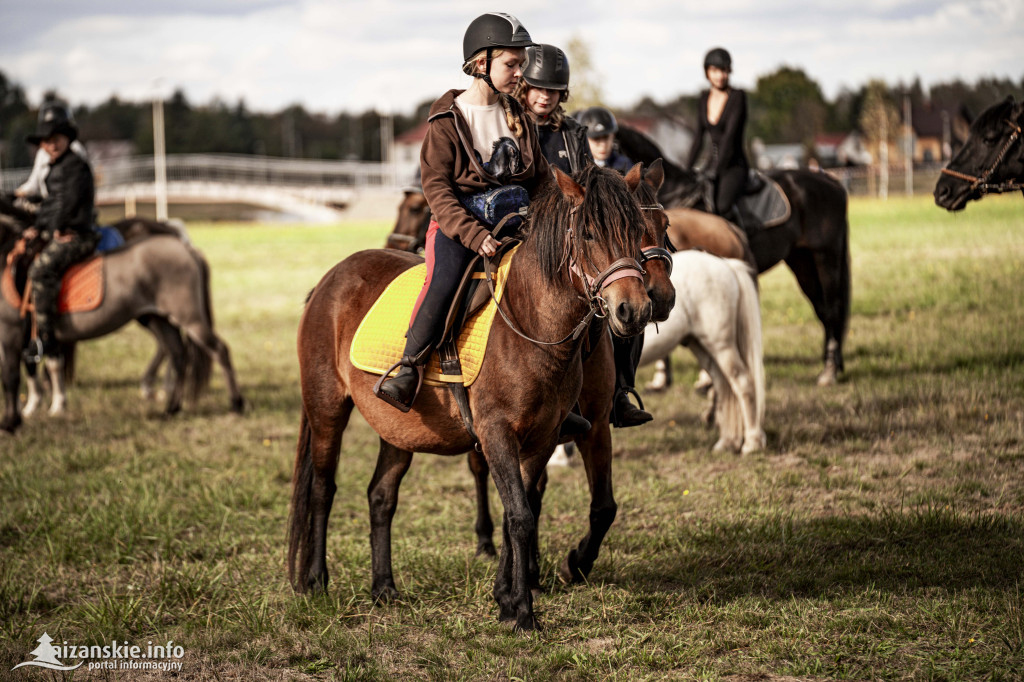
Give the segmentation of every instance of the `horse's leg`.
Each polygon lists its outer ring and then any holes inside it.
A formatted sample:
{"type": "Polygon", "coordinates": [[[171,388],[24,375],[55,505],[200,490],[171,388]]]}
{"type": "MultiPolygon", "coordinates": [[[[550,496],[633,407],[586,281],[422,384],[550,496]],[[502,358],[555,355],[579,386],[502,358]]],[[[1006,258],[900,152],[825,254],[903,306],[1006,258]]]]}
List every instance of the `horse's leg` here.
{"type": "Polygon", "coordinates": [[[481,434],[483,448],[496,487],[504,507],[502,528],[503,540],[493,594],[499,606],[499,621],[515,621],[516,629],[531,630],[538,628],[532,605],[532,592],[528,585],[529,543],[534,534],[535,520],[530,508],[520,469],[518,446],[508,440],[494,442],[481,434]]]}
{"type": "Polygon", "coordinates": [[[576,549],[571,550],[559,568],[559,577],[566,583],[582,582],[587,579],[598,556],[601,545],[617,514],[617,504],[614,499],[612,481],[612,447],[610,426],[606,420],[595,424],[589,432],[577,440],[578,449],[586,471],[591,497],[589,516],[589,529],[576,549]]]}
{"type": "Polygon", "coordinates": [[[326,564],[326,536],[328,521],[336,488],[335,477],[342,436],[354,406],[351,398],[332,385],[309,388],[310,394],[316,393],[322,398],[316,413],[311,416],[303,409],[300,425],[300,432],[292,483],[293,487],[288,536],[289,541],[288,560],[290,581],[296,591],[326,591],[329,576],[326,564]]]}
{"type": "Polygon", "coordinates": [[[527,574],[528,585],[535,596],[543,591],[540,581],[539,536],[539,524],[543,498],[548,480],[546,465],[538,466],[541,458],[534,457],[527,461],[522,468],[521,473],[526,484],[527,498],[535,522],[530,540],[529,559],[527,574]]]}
{"type": "Polygon", "coordinates": [[[223,370],[229,391],[232,411],[239,413],[244,412],[244,400],[241,394],[231,360],[229,347],[213,330],[210,326],[200,323],[184,326],[184,331],[190,335],[192,339],[206,350],[216,360],[223,370]]]}
{"type": "MultiPolygon", "coordinates": [[[[160,338],[151,327],[151,316],[143,315],[136,319],[139,324],[155,335],[157,343],[157,351],[147,367],[141,380],[140,391],[143,398],[149,400],[155,396],[155,386],[160,368],[167,356],[160,338]]],[[[165,394],[173,389],[173,378],[168,375],[165,379],[164,386],[165,394]]]]}
{"type": "Polygon", "coordinates": [[[184,393],[184,386],[186,371],[186,350],[179,329],[164,318],[156,316],[150,316],[145,325],[158,341],[158,354],[151,363],[151,368],[155,365],[159,369],[159,359],[163,357],[170,357],[171,367],[168,371],[167,378],[172,379],[171,389],[166,390],[166,400],[165,413],[169,415],[175,414],[180,411],[184,393]]]}
{"type": "Polygon", "coordinates": [[[749,454],[760,450],[764,444],[765,437],[759,423],[755,382],[747,365],[738,349],[734,347],[719,348],[715,353],[716,363],[720,368],[731,394],[722,398],[732,402],[725,411],[730,424],[721,426],[724,433],[727,429],[733,433],[742,432],[739,450],[742,454],[749,454]],[[735,415],[737,407],[740,415],[735,415]]]}
{"type": "Polygon", "coordinates": [[[714,419],[719,429],[719,437],[712,449],[714,452],[729,451],[739,453],[742,446],[742,430],[740,426],[741,420],[736,409],[736,395],[726,374],[718,363],[721,350],[710,350],[695,339],[686,345],[696,357],[701,367],[709,373],[715,386],[714,392],[714,419]]]}
{"type": "Polygon", "coordinates": [[[467,454],[467,463],[474,478],[476,495],[477,511],[475,526],[475,530],[478,542],[476,556],[495,557],[497,553],[493,541],[493,535],[494,527],[489,507],[488,482],[489,470],[486,459],[480,452],[473,450],[467,454]]]}
{"type": "Polygon", "coordinates": [[[651,381],[644,387],[650,391],[659,391],[664,390],[672,385],[671,357],[667,356],[660,360],[656,361],[654,374],[651,381]]]}
{"type": "Polygon", "coordinates": [[[38,365],[33,365],[26,373],[27,397],[26,402],[20,413],[25,417],[29,417],[33,415],[42,402],[44,394],[44,387],[38,365]]]}
{"type": "Polygon", "coordinates": [[[2,380],[5,403],[4,415],[0,423],[0,429],[12,434],[22,422],[20,406],[19,387],[21,375],[22,330],[20,324],[6,326],[0,342],[0,380],[2,380]]]}
{"type": "Polygon", "coordinates": [[[845,258],[823,252],[817,252],[806,249],[794,249],[785,261],[795,275],[802,290],[812,304],[816,315],[824,326],[824,346],[823,353],[824,367],[817,380],[818,386],[829,386],[835,384],[842,367],[842,341],[844,336],[849,304],[849,283],[848,264],[845,258]]]}
{"type": "Polygon", "coordinates": [[[412,453],[398,448],[380,438],[380,448],[376,468],[368,488],[371,529],[372,581],[372,595],[375,601],[387,602],[399,595],[393,579],[391,551],[391,524],[397,506],[399,486],[412,461],[412,453]]]}
{"type": "Polygon", "coordinates": [[[44,356],[44,364],[50,378],[51,384],[51,405],[48,411],[49,416],[56,416],[64,414],[67,404],[66,388],[64,378],[64,361],[62,356],[54,357],[44,356]]]}

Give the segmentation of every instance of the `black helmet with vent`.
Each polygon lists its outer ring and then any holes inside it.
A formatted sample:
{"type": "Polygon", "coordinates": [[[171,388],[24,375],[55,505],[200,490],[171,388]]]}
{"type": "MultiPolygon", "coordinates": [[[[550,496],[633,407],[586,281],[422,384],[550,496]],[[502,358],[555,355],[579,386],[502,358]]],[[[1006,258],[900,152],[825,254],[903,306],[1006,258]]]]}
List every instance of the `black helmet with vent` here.
{"type": "Polygon", "coordinates": [[[609,109],[599,106],[594,106],[584,110],[577,115],[577,119],[580,124],[587,128],[587,134],[588,138],[593,138],[602,137],[616,133],[618,129],[618,125],[615,117],[609,109]]]}
{"type": "Polygon", "coordinates": [[[552,90],[564,90],[568,88],[570,74],[569,61],[562,50],[552,45],[540,44],[527,48],[527,65],[523,73],[523,78],[530,86],[552,90]]]}
{"type": "Polygon", "coordinates": [[[514,16],[505,13],[491,12],[480,16],[471,22],[465,33],[463,44],[464,62],[468,62],[473,56],[482,50],[501,48],[524,48],[535,45],[526,29],[514,16]]]}

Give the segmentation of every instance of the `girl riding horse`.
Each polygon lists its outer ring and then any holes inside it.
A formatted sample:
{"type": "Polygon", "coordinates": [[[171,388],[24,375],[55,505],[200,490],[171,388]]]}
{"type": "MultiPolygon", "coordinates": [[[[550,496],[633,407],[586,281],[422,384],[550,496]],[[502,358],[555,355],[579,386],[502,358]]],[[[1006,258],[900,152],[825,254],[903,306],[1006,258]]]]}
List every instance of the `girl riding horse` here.
{"type": "Polygon", "coordinates": [[[443,332],[444,318],[464,268],[476,253],[488,258],[496,253],[498,242],[487,227],[464,206],[462,197],[498,187],[502,184],[483,164],[490,160],[494,143],[505,137],[517,144],[522,168],[511,175],[511,182],[523,186],[532,198],[549,176],[548,166],[538,142],[536,129],[528,123],[519,104],[510,95],[522,75],[526,47],[534,44],[527,31],[514,16],[501,13],[487,13],[472,21],[463,39],[464,72],[475,79],[467,90],[449,90],[431,106],[427,133],[421,150],[421,176],[424,194],[434,215],[427,233],[425,255],[427,270],[426,279],[414,309],[398,374],[382,382],[376,395],[405,413],[410,409],[422,383],[424,366],[443,332]]]}

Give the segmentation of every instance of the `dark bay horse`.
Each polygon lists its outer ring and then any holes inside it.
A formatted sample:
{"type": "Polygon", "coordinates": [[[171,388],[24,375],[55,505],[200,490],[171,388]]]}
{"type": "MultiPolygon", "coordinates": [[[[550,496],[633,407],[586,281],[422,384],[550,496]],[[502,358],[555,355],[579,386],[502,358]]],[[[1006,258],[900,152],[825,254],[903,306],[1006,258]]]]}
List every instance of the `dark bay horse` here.
{"type": "MultiPolygon", "coordinates": [[[[161,235],[142,240],[130,246],[103,255],[105,292],[102,303],[94,310],[61,315],[56,326],[57,339],[63,343],[95,338],[112,332],[145,314],[152,319],[154,333],[169,347],[178,379],[174,390],[168,397],[166,411],[171,414],[179,410],[184,389],[185,351],[181,338],[182,331],[214,358],[224,370],[234,410],[241,411],[244,403],[236,381],[228,347],[213,330],[208,291],[203,281],[203,272],[192,249],[175,237],[161,235]]],[[[6,403],[0,428],[12,433],[22,422],[18,396],[23,329],[20,312],[4,299],[0,304],[0,371],[6,403]]],[[[54,404],[59,412],[64,402],[64,379],[60,361],[47,360],[54,393],[54,404]]],[[[0,232],[0,276],[6,268],[7,255],[17,240],[17,235],[5,226],[0,232]]]]}
{"type": "MultiPolygon", "coordinates": [[[[624,179],[613,171],[592,167],[574,179],[555,170],[555,183],[533,201],[522,244],[513,260],[500,306],[503,319],[494,319],[479,376],[468,391],[475,433],[504,507],[503,542],[494,588],[500,621],[514,621],[517,629],[530,630],[537,626],[528,579],[530,546],[537,524],[526,492],[535,488],[559,436],[559,427],[578,397],[583,380],[580,353],[584,335],[573,338],[599,312],[617,335],[639,334],[653,312],[641,274],[639,242],[647,224],[624,179]]],[[[372,394],[376,376],[354,368],[349,359],[351,341],[360,321],[390,281],[423,259],[393,250],[373,250],[356,253],[330,270],[311,292],[299,326],[298,347],[303,406],[294,472],[287,558],[291,583],[297,591],[324,590],[327,584],[326,538],[343,433],[355,406],[381,438],[376,470],[369,485],[373,598],[386,601],[397,596],[391,561],[391,526],[400,484],[415,451],[458,456],[475,446],[449,390],[425,385],[409,413],[401,413],[372,394]]]]}
{"type": "MultiPolygon", "coordinates": [[[[789,221],[775,227],[758,230],[748,235],[749,246],[760,274],[782,261],[790,268],[824,328],[824,367],[818,378],[818,385],[833,385],[844,368],[843,347],[849,317],[851,285],[846,191],[838,182],[824,173],[801,170],[773,170],[766,174],[779,184],[789,200],[792,211],[789,221]]],[[[666,208],[703,206],[704,187],[696,173],[665,161],[665,182],[658,196],[666,208]]],[[[649,162],[664,155],[645,134],[621,125],[616,137],[623,151],[633,160],[649,162]]]]}
{"type": "Polygon", "coordinates": [[[403,198],[400,204],[396,223],[386,242],[386,248],[394,249],[416,253],[422,253],[426,243],[426,237],[430,222],[431,212],[422,191],[416,188],[408,188],[404,190],[403,198]]]}
{"type": "Polygon", "coordinates": [[[1024,103],[1016,103],[1010,95],[1005,100],[987,108],[971,124],[968,139],[942,172],[936,184],[934,196],[937,205],[951,211],[963,210],[969,201],[981,199],[985,194],[1024,190],[1024,139],[1021,132],[1024,127],[1024,103]]]}
{"type": "MultiPolygon", "coordinates": [[[[574,438],[587,475],[591,497],[589,513],[589,530],[575,549],[571,550],[560,565],[559,576],[565,583],[582,582],[587,578],[598,556],[601,544],[617,513],[612,484],[612,445],[610,419],[615,387],[615,364],[611,340],[604,323],[594,321],[590,337],[593,346],[583,360],[583,383],[579,400],[581,412],[592,424],[592,429],[574,438]]],[[[663,181],[663,168],[659,159],[645,173],[639,163],[626,176],[627,185],[636,187],[634,194],[647,220],[647,226],[640,243],[645,271],[644,281],[652,304],[652,322],[665,322],[675,303],[675,292],[671,279],[670,254],[660,246],[664,243],[668,222],[657,200],[657,192],[663,181]]],[[[488,500],[488,469],[485,457],[472,450],[469,454],[469,465],[475,480],[477,505],[476,530],[478,555],[494,556],[493,529],[488,500]]],[[[547,477],[545,470],[535,489],[527,491],[535,519],[539,519],[547,477]]],[[[531,588],[539,588],[539,557],[535,536],[531,548],[529,579],[531,588]]]]}

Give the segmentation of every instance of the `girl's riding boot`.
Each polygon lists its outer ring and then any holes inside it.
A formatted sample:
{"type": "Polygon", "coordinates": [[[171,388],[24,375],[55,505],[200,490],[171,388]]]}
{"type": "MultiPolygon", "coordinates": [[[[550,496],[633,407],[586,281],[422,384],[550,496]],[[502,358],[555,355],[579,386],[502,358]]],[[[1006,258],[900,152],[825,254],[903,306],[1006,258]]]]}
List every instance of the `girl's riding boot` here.
{"type": "Polygon", "coordinates": [[[394,377],[387,378],[387,373],[378,381],[374,388],[375,395],[403,412],[409,411],[421,387],[424,373],[424,362],[417,363],[417,359],[409,356],[404,356],[400,364],[400,369],[394,377]]]}
{"type": "Polygon", "coordinates": [[[591,422],[582,416],[578,401],[570,411],[560,427],[559,434],[559,439],[570,438],[585,433],[590,430],[592,426],[591,422]]]}
{"type": "Polygon", "coordinates": [[[617,428],[637,426],[653,420],[653,416],[643,409],[643,404],[634,388],[636,375],[636,370],[642,350],[643,342],[643,334],[634,337],[623,338],[612,335],[615,366],[615,394],[612,410],[612,423],[617,428]],[[629,398],[630,394],[636,397],[640,407],[633,405],[629,398]]]}

